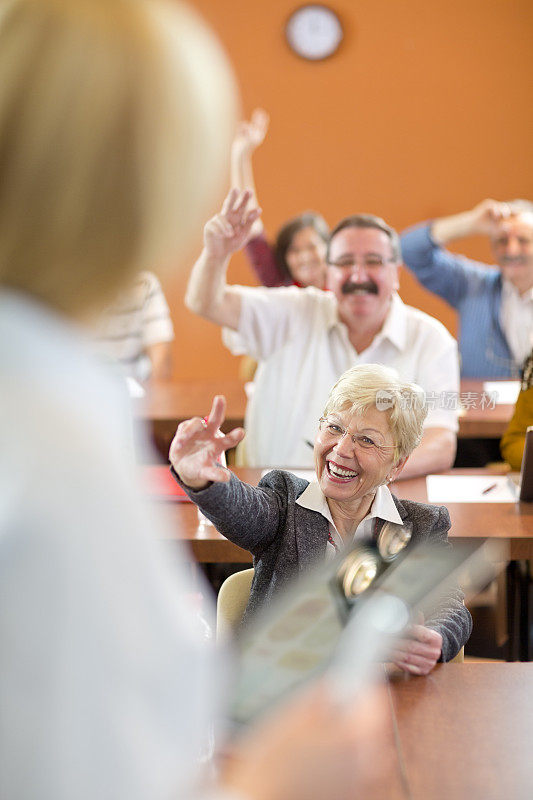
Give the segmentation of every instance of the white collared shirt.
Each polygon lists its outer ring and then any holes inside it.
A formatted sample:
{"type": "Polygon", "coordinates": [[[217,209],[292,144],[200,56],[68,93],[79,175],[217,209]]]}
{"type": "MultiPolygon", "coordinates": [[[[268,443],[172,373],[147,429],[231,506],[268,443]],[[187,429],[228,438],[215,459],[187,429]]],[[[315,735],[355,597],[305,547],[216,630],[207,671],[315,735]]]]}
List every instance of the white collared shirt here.
{"type": "Polygon", "coordinates": [[[502,286],[502,294],[500,314],[500,323],[513,357],[519,365],[523,363],[533,348],[533,287],[521,295],[517,289],[509,280],[503,279],[502,286]]]}
{"type": "Polygon", "coordinates": [[[358,354],[349,340],[347,327],[339,320],[337,302],[334,294],[311,287],[304,289],[295,287],[267,288],[233,286],[241,298],[241,314],[238,332],[223,330],[223,341],[235,355],[248,354],[259,362],[254,383],[254,393],[247,406],[245,422],[247,434],[238,458],[242,464],[270,467],[283,466],[295,468],[313,466],[312,446],[330,389],[344,371],[356,364],[379,363],[395,368],[402,379],[417,382],[434,400],[424,427],[442,427],[457,431],[457,411],[444,407],[439,398],[458,397],[459,379],[457,344],[441,323],[419,310],[403,304],[398,294],[393,296],[390,310],[383,327],[366,350],[358,354]]]}
{"type": "MultiPolygon", "coordinates": [[[[382,485],[377,488],[375,496],[368,513],[359,524],[354,532],[352,541],[372,539],[374,522],[375,519],[390,521],[402,525],[402,520],[387,485],[382,485]]],[[[318,481],[313,480],[295,502],[305,508],[319,513],[328,520],[330,534],[337,547],[328,542],[326,556],[328,558],[334,558],[337,549],[339,550],[345,547],[345,543],[335,526],[327,500],[320,487],[318,481]]]]}

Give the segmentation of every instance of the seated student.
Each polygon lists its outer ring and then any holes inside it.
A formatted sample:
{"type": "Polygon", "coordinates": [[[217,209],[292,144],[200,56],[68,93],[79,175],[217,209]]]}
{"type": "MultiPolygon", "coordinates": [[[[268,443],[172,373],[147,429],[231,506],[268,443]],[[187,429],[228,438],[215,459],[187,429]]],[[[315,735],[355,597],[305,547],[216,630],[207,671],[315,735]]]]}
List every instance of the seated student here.
{"type": "MultiPolygon", "coordinates": [[[[267,474],[256,488],[243,483],[216,463],[220,453],[245,435],[241,428],[222,438],[215,435],[224,418],[225,398],[216,397],[207,424],[198,417],[180,424],[170,449],[171,467],[187,492],[201,510],[227,538],[253,553],[255,571],[246,616],[271,599],[277,590],[301,570],[354,541],[376,538],[386,520],[409,528],[412,543],[428,540],[446,544],[451,521],[445,508],[396,499],[389,490],[421,440],[426,409],[420,387],[400,381],[393,370],[373,364],[356,366],[344,373],[332,389],[319,422],[314,444],[315,481],[310,482],[278,469],[267,474]]],[[[422,625],[413,625],[409,635],[398,644],[392,659],[401,669],[417,674],[427,674],[439,660],[450,661],[471,635],[471,619],[460,591],[450,592],[435,614],[422,625]]],[[[293,423],[298,426],[298,413],[293,423]]]]}
{"type": "Polygon", "coordinates": [[[402,251],[405,263],[425,287],[440,296],[458,311],[460,323],[459,345],[462,376],[472,378],[517,377],[530,348],[533,329],[533,203],[523,200],[515,200],[504,203],[486,199],[471,210],[410,228],[402,234],[402,251]],[[489,236],[498,270],[447,251],[444,246],[460,238],[477,234],[489,236]]]}
{"type": "Polygon", "coordinates": [[[236,102],[233,79],[219,46],[193,12],[176,3],[141,0],[12,0],[2,4],[0,19],[0,148],[2,160],[0,195],[0,339],[9,345],[0,349],[0,796],[6,799],[73,800],[161,800],[236,796],[253,800],[309,800],[358,796],[356,781],[374,763],[385,711],[374,691],[362,705],[342,712],[317,688],[237,744],[231,770],[213,791],[199,787],[200,758],[223,694],[220,663],[202,638],[188,594],[189,568],[175,548],[172,560],[158,541],[168,535],[156,509],[143,502],[134,467],[123,458],[130,409],[122,382],[95,357],[87,325],[139,271],[154,263],[175,263],[220,187],[236,102]],[[202,144],[200,157],[190,143],[202,144]]]}
{"type": "Polygon", "coordinates": [[[501,440],[501,453],[503,457],[510,465],[513,470],[519,471],[521,467],[527,427],[533,426],[533,350],[524,366],[521,390],[517,400],[513,416],[501,440]]]}
{"type": "Polygon", "coordinates": [[[227,285],[226,272],[231,255],[243,246],[260,211],[246,209],[250,194],[231,190],[220,212],[204,228],[204,248],[192,271],[185,299],[190,310],[225,328],[224,341],[235,355],[247,354],[259,361],[254,391],[246,411],[244,451],[237,451],[238,462],[253,466],[305,467],[313,464],[311,440],[331,385],[353,364],[378,362],[394,367],[404,379],[418,382],[428,394],[431,404],[421,443],[404,470],[405,477],[446,469],[452,466],[456,445],[457,412],[447,407],[446,396],[458,396],[459,374],[456,343],[441,323],[415,308],[404,305],[397,293],[401,258],[397,233],[378,217],[361,213],[345,219],[333,230],[328,247],[327,291],[289,287],[270,288],[227,285]]]}
{"type": "MultiPolygon", "coordinates": [[[[273,246],[267,241],[261,219],[255,221],[245,247],[245,251],[256,274],[263,285],[268,286],[296,285],[301,287],[312,286],[325,289],[326,273],[325,257],[329,230],[324,218],[315,212],[308,211],[286,222],[278,233],[273,246]]],[[[231,150],[231,171],[232,185],[240,190],[250,190],[249,208],[258,208],[252,165],[252,152],[264,141],[269,121],[267,113],[261,109],[255,109],[250,121],[242,121],[239,125],[231,150]]]]}
{"type": "Polygon", "coordinates": [[[135,279],[132,285],[120,293],[115,302],[104,311],[97,323],[97,342],[99,351],[113,361],[118,363],[125,374],[140,381],[146,381],[151,378],[161,380],[170,378],[172,373],[172,362],[171,343],[174,338],[174,331],[169,308],[158,279],[152,272],[142,271],[135,279]]]}

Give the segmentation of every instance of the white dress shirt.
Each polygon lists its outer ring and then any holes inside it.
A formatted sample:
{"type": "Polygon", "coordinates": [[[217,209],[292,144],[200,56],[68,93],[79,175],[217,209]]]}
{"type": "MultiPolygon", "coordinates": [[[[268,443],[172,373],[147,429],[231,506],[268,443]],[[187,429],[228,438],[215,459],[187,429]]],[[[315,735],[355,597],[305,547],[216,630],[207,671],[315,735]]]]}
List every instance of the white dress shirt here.
{"type": "MultiPolygon", "coordinates": [[[[403,521],[397,509],[389,489],[386,485],[382,485],[377,488],[370,508],[367,514],[359,524],[354,532],[352,541],[372,540],[374,525],[376,519],[388,521],[401,525],[403,521]]],[[[337,551],[345,547],[346,543],[336,529],[327,500],[320,487],[318,481],[314,479],[296,500],[296,504],[319,513],[329,522],[329,531],[334,545],[329,541],[327,545],[326,558],[334,558],[337,551]]]]}
{"type": "Polygon", "coordinates": [[[402,379],[419,383],[432,400],[425,427],[442,427],[457,431],[457,412],[447,400],[452,394],[457,402],[459,390],[459,368],[456,342],[441,323],[419,310],[403,304],[398,295],[394,295],[389,313],[381,330],[367,349],[358,354],[349,340],[347,327],[339,320],[335,295],[313,288],[284,287],[280,288],[234,287],[240,294],[242,306],[238,332],[223,330],[223,341],[235,355],[247,354],[259,361],[254,383],[253,395],[247,406],[245,424],[247,434],[239,456],[240,462],[252,466],[313,467],[312,446],[329,391],[343,372],[355,364],[379,363],[395,368],[402,379]]]}
{"type": "Polygon", "coordinates": [[[23,800],[91,800],[100,799],[163,800],[173,797],[188,798],[197,773],[197,757],[205,743],[219,677],[184,592],[190,590],[186,568],[179,557],[163,552],[161,519],[156,508],[144,505],[132,465],[124,458],[129,434],[129,402],[123,386],[116,384],[99,366],[78,329],[43,307],[16,294],[0,291],[0,670],[0,797],[23,800]]]}
{"type": "Polygon", "coordinates": [[[521,366],[533,348],[533,287],[522,295],[509,280],[503,279],[502,284],[502,294],[500,314],[500,323],[512,354],[518,364],[521,366]]]}

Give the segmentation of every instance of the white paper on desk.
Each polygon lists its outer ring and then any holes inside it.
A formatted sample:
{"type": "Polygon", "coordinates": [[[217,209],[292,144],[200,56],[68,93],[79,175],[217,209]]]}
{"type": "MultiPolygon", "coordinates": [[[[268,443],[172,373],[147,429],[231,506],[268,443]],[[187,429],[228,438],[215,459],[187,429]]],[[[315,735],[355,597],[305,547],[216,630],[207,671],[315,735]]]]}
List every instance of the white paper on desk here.
{"type": "Polygon", "coordinates": [[[126,379],[128,391],[131,398],[140,398],[144,397],[146,393],[144,389],[139,382],[129,376],[126,376],[126,379]]]}
{"type": "Polygon", "coordinates": [[[515,405],[520,389],[520,381],[488,381],[483,383],[483,389],[487,394],[495,397],[495,405],[504,404],[515,405]]]}
{"type": "Polygon", "coordinates": [[[513,490],[506,476],[498,476],[488,475],[480,476],[428,475],[426,479],[427,494],[429,503],[493,503],[516,502],[516,494],[513,490]],[[493,486],[494,488],[484,494],[483,491],[493,486]]]}
{"type": "MultiPolygon", "coordinates": [[[[314,469],[306,469],[296,470],[280,467],[276,469],[283,469],[288,472],[298,477],[306,480],[311,482],[316,479],[316,474],[314,469]]],[[[271,468],[269,469],[264,469],[261,473],[261,477],[263,477],[275,468],[271,468]]]]}

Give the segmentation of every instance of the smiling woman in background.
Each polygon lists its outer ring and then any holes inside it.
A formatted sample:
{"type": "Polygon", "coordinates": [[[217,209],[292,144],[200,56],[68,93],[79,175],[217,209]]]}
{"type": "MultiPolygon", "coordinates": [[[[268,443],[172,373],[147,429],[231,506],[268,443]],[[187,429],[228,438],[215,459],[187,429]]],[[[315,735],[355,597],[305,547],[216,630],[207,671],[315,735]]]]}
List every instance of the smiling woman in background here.
{"type": "MultiPolygon", "coordinates": [[[[309,482],[281,469],[270,471],[255,488],[243,483],[215,462],[221,452],[244,438],[242,428],[218,439],[216,433],[223,420],[225,400],[216,397],[207,425],[199,417],[180,424],[171,447],[170,459],[174,472],[194,502],[227,538],[253,553],[255,571],[247,612],[252,612],[270,599],[288,579],[320,558],[328,557],[353,541],[376,540],[386,522],[407,529],[413,543],[425,540],[446,544],[450,521],[447,509],[394,498],[387,486],[397,478],[421,438],[423,422],[427,412],[420,387],[399,380],[395,371],[379,365],[358,365],[345,372],[330,392],[314,443],[316,480],[309,482]]],[[[455,656],[470,636],[471,619],[459,591],[450,593],[434,618],[411,628],[410,635],[399,643],[393,659],[400,668],[415,674],[427,674],[439,660],[448,661],[455,656]]]]}

